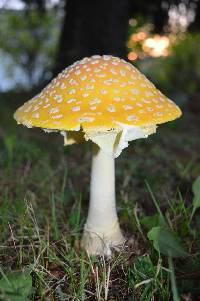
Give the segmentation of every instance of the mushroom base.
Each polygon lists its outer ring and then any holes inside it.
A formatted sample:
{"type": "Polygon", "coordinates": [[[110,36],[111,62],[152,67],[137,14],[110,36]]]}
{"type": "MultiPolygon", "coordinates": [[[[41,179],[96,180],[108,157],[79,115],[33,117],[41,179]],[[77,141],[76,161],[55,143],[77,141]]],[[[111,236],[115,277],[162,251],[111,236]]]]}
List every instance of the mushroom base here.
{"type": "Polygon", "coordinates": [[[94,231],[94,229],[92,230],[88,228],[87,224],[85,225],[81,245],[90,255],[98,255],[111,256],[112,252],[112,249],[119,251],[125,242],[125,239],[121,231],[120,227],[118,223],[117,223],[112,227],[112,231],[110,228],[109,232],[99,233],[94,231]]]}

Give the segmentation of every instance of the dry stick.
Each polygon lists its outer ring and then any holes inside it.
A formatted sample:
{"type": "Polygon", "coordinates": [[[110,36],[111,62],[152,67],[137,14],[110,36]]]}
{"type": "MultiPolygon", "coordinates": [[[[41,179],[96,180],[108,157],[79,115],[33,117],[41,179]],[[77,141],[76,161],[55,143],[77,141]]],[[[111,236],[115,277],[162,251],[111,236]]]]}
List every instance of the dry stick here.
{"type": "Polygon", "coordinates": [[[15,249],[16,249],[16,245],[14,235],[10,224],[8,221],[8,225],[10,229],[11,233],[11,235],[15,249]]]}
{"type": "Polygon", "coordinates": [[[105,279],[105,301],[109,300],[108,299],[109,287],[110,278],[111,270],[110,263],[108,267],[107,277],[105,279]]]}
{"type": "Polygon", "coordinates": [[[142,230],[139,220],[137,213],[138,211],[138,207],[137,202],[133,210],[134,215],[136,222],[137,227],[141,235],[143,240],[146,242],[147,240],[142,230]]]}

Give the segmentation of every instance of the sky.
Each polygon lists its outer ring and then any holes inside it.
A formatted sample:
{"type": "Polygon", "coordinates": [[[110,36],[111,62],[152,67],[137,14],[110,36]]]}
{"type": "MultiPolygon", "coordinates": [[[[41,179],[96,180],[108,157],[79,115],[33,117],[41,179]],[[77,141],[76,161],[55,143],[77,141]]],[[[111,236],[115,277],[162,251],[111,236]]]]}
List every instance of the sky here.
{"type": "MultiPolygon", "coordinates": [[[[9,9],[13,9],[20,10],[24,8],[24,4],[23,1],[19,0],[0,0],[0,9],[2,8],[9,9]]],[[[59,0],[49,0],[48,2],[52,3],[50,4],[53,5],[59,3],[59,0]]]]}

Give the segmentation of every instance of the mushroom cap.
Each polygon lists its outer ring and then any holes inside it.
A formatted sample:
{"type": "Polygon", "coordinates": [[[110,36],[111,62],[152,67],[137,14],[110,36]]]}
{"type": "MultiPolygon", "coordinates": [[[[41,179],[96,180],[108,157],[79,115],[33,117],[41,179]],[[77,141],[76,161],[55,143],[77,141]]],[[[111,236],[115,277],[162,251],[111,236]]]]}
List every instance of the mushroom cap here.
{"type": "Polygon", "coordinates": [[[76,131],[82,128],[84,132],[89,130],[104,131],[116,130],[120,128],[122,123],[128,126],[146,127],[152,126],[176,119],[181,115],[181,111],[177,105],[165,96],[143,75],[132,65],[121,59],[108,55],[100,56],[96,55],[89,58],[85,58],[75,63],[63,71],[44,88],[41,93],[37,95],[22,106],[15,112],[14,117],[18,123],[31,127],[40,127],[44,129],[71,131],[76,131]]]}

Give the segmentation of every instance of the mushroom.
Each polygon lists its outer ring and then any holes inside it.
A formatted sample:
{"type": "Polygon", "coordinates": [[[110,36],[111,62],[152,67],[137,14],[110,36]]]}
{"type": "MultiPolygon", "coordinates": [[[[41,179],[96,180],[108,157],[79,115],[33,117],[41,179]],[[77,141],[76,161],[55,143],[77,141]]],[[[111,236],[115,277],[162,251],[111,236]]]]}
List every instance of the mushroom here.
{"type": "Polygon", "coordinates": [[[112,249],[124,244],[125,240],[119,225],[116,209],[115,184],[115,158],[119,156],[123,149],[128,146],[128,142],[140,138],[146,138],[151,134],[155,133],[158,124],[173,120],[181,116],[181,111],[178,106],[156,89],[154,85],[132,65],[121,59],[108,55],[101,56],[97,55],[76,62],[67,68],[54,79],[50,83],[42,92],[27,102],[15,112],[14,117],[18,123],[29,127],[39,127],[47,131],[59,131],[64,137],[65,145],[91,140],[93,144],[89,211],[82,239],[82,245],[89,254],[103,254],[110,255],[112,249]]]}

